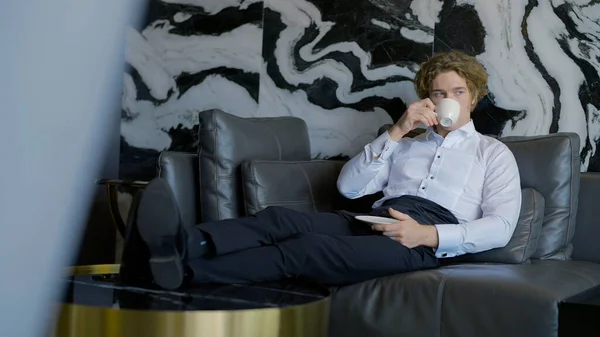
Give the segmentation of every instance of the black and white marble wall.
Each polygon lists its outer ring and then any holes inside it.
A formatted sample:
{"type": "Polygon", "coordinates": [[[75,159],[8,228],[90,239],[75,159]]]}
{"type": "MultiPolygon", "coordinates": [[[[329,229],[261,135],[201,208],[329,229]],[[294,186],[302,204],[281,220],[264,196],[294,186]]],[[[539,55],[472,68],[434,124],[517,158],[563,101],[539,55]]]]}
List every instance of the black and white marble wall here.
{"type": "Polygon", "coordinates": [[[600,137],[598,58],[600,54],[600,5],[584,0],[273,0],[149,0],[147,19],[141,30],[130,29],[128,39],[127,60],[131,67],[124,77],[121,160],[121,177],[147,180],[153,176],[156,157],[161,150],[195,151],[198,114],[207,109],[218,108],[239,116],[299,116],[309,125],[313,158],[351,157],[374,137],[377,128],[398,118],[406,106],[417,99],[411,80],[421,63],[434,52],[456,49],[467,51],[483,62],[490,75],[490,95],[480,103],[474,114],[475,125],[481,132],[505,135],[533,135],[572,130],[582,137],[582,161],[584,170],[600,171],[600,155],[597,150],[600,137]]]}
{"type": "Polygon", "coordinates": [[[353,156],[372,139],[380,126],[397,118],[405,109],[406,104],[417,99],[411,80],[419,66],[431,53],[433,45],[433,21],[428,16],[429,12],[410,9],[411,1],[399,1],[395,2],[370,0],[349,1],[335,0],[265,0],[264,5],[263,71],[260,76],[259,111],[260,116],[275,115],[291,115],[303,118],[308,124],[314,158],[330,158],[340,156],[353,156]]]}
{"type": "Polygon", "coordinates": [[[121,155],[120,176],[129,179],[151,179],[155,174],[155,165],[159,152],[166,149],[189,152],[197,150],[197,135],[198,113],[203,110],[218,108],[242,117],[256,117],[258,110],[259,76],[262,65],[263,2],[255,0],[149,0],[146,21],[140,30],[130,29],[127,38],[126,60],[131,67],[124,77],[123,112],[121,131],[121,155]]]}
{"type": "Polygon", "coordinates": [[[262,1],[226,0],[150,0],[148,18],[142,30],[130,30],[128,38],[127,60],[132,70],[125,74],[124,83],[122,131],[121,177],[145,180],[153,176],[156,158],[161,150],[195,151],[197,144],[196,132],[199,112],[215,107],[239,116],[295,116],[303,118],[308,124],[314,158],[351,157],[374,137],[379,126],[393,121],[404,111],[406,104],[416,100],[416,95],[410,81],[420,64],[432,53],[435,18],[428,3],[436,5],[436,1],[421,1],[419,5],[406,1],[359,0],[355,1],[329,0],[266,0],[262,1]]]}
{"type": "Polygon", "coordinates": [[[581,138],[582,170],[600,171],[600,154],[597,150],[600,138],[600,80],[598,76],[600,69],[600,5],[597,1],[575,0],[446,0],[435,28],[434,52],[456,49],[464,50],[476,56],[485,66],[489,74],[489,87],[491,94],[480,103],[473,117],[479,131],[503,135],[538,135],[559,132],[577,132],[581,138]]]}

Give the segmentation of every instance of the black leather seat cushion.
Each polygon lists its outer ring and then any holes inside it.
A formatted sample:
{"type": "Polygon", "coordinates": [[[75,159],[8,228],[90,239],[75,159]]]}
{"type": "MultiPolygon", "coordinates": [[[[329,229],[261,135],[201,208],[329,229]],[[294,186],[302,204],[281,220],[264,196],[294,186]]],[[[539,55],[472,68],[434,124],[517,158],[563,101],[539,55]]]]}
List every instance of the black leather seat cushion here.
{"type": "Polygon", "coordinates": [[[332,303],[331,336],[370,336],[391,337],[395,336],[428,337],[482,336],[491,337],[534,337],[557,336],[558,322],[558,303],[584,291],[600,285],[600,265],[587,262],[551,260],[532,260],[532,264],[500,264],[484,263],[447,266],[437,269],[390,276],[336,289],[332,303]]]}

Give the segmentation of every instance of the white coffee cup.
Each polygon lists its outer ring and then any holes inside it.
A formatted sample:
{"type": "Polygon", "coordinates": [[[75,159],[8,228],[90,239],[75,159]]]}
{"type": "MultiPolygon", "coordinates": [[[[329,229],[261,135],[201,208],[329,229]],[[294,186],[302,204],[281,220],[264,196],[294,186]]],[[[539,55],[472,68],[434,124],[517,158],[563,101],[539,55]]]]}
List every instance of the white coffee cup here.
{"type": "Polygon", "coordinates": [[[437,104],[436,108],[436,112],[438,116],[438,120],[440,124],[444,127],[449,127],[454,124],[458,120],[460,113],[460,104],[455,100],[451,98],[444,98],[437,104]]]}

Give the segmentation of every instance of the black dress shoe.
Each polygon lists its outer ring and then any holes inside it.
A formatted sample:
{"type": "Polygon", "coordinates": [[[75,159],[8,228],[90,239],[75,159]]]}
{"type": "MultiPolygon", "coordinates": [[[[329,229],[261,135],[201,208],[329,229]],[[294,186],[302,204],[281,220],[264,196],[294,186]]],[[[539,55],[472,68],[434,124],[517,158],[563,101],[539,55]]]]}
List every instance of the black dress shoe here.
{"type": "Polygon", "coordinates": [[[137,216],[137,225],[140,237],[148,247],[149,255],[149,266],[154,282],[163,289],[177,289],[184,283],[187,236],[182,224],[178,207],[175,199],[165,179],[157,178],[149,183],[141,195],[137,216]]]}
{"type": "Polygon", "coordinates": [[[133,198],[127,219],[126,230],[124,241],[124,246],[122,254],[119,274],[120,282],[130,286],[147,287],[152,287],[154,282],[150,271],[149,262],[150,254],[147,246],[140,236],[138,231],[136,217],[138,211],[141,192],[138,192],[133,198]]]}
{"type": "Polygon", "coordinates": [[[184,283],[185,274],[187,243],[187,237],[186,232],[182,225],[178,207],[174,197],[168,185],[164,179],[158,178],[150,182],[134,201],[128,222],[123,255],[120,271],[120,276],[123,283],[130,285],[147,287],[154,285],[164,289],[177,289],[184,283]]]}

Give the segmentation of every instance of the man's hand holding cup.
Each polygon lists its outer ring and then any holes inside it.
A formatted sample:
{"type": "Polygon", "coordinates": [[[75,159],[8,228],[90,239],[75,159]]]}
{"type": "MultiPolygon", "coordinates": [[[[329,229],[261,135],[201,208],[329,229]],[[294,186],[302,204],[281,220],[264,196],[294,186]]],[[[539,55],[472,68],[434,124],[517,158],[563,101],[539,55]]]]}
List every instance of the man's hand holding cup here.
{"type": "Polygon", "coordinates": [[[398,121],[389,129],[390,138],[395,141],[399,141],[402,137],[422,123],[426,126],[438,125],[437,113],[435,113],[436,107],[430,99],[428,98],[418,101],[410,105],[398,121]]]}

